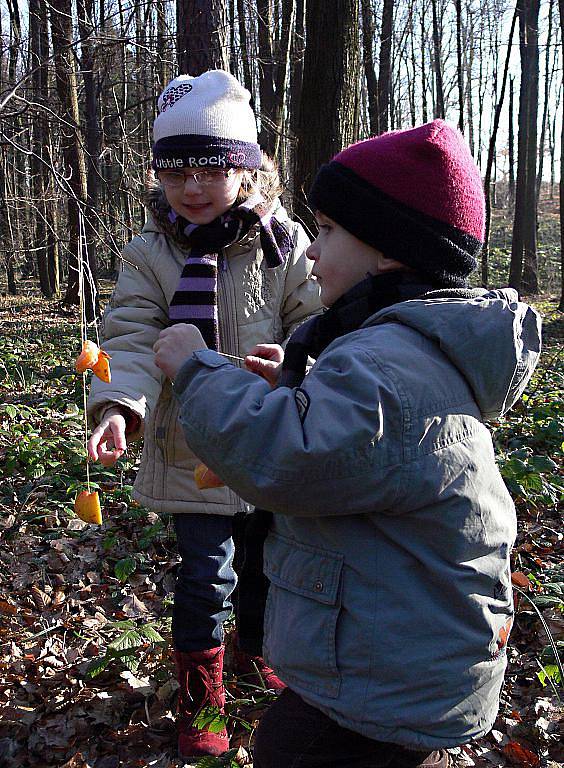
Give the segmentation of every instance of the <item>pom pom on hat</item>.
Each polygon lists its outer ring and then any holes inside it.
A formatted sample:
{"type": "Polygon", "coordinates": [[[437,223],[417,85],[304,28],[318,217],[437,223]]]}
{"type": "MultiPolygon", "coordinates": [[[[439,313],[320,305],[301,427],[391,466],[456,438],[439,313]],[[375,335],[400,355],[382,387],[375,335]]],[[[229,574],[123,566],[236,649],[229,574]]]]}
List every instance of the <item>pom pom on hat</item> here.
{"type": "Polygon", "coordinates": [[[259,168],[261,164],[261,152],[257,140],[256,118],[250,105],[250,94],[231,74],[222,70],[210,70],[197,77],[181,75],[170,82],[158,99],[158,113],[153,126],[153,166],[157,171],[187,167],[217,169],[230,167],[252,169],[259,168]]]}
{"type": "Polygon", "coordinates": [[[421,126],[403,131],[394,131],[352,145],[336,155],[329,164],[322,166],[313,184],[309,197],[311,207],[324,213],[358,238],[430,279],[435,286],[465,286],[467,276],[475,269],[484,238],[485,202],[481,177],[463,136],[446,122],[436,120],[421,126]]]}

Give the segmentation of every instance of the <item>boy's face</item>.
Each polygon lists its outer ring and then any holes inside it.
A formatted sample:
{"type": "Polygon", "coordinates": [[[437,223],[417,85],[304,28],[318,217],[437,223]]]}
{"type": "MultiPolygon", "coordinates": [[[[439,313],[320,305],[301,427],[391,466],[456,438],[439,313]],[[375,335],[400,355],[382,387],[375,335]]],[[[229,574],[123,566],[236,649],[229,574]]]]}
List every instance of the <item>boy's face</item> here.
{"type": "Polygon", "coordinates": [[[324,306],[329,307],[348,290],[371,274],[376,274],[381,271],[382,254],[373,247],[361,241],[327,216],[317,210],[315,217],[319,227],[319,234],[307,251],[307,256],[315,262],[312,271],[320,286],[321,300],[324,306]]]}
{"type": "Polygon", "coordinates": [[[211,184],[199,184],[190,173],[186,171],[184,184],[178,187],[171,188],[163,184],[164,193],[171,208],[178,214],[193,224],[202,225],[208,224],[224,213],[234,204],[239,192],[241,181],[241,171],[236,171],[226,179],[222,174],[217,174],[217,179],[211,184]]]}

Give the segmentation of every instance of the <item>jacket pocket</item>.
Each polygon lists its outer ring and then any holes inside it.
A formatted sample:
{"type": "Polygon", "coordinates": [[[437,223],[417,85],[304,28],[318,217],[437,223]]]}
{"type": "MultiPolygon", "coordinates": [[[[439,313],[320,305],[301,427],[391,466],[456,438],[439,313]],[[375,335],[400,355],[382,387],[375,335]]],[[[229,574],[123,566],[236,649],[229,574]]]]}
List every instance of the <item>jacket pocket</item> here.
{"type": "Polygon", "coordinates": [[[341,576],[344,558],[342,554],[306,545],[270,532],[264,545],[264,569],[270,585],[265,612],[265,631],[264,648],[265,656],[286,682],[330,698],[338,697],[341,680],[337,664],[336,631],[341,605],[341,576]]]}

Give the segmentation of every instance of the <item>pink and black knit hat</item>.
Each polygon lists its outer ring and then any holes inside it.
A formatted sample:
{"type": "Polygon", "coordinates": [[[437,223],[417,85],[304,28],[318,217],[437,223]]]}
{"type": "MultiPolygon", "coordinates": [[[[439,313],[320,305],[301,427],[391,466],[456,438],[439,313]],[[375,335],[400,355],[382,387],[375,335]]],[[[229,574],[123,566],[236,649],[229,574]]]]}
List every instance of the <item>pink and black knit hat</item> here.
{"type": "Polygon", "coordinates": [[[381,251],[386,257],[395,259],[430,279],[437,286],[464,286],[468,275],[475,269],[484,238],[485,202],[481,177],[462,134],[441,120],[436,121],[408,130],[390,132],[349,146],[321,168],[313,184],[309,197],[311,207],[327,215],[356,237],[381,251]]]}

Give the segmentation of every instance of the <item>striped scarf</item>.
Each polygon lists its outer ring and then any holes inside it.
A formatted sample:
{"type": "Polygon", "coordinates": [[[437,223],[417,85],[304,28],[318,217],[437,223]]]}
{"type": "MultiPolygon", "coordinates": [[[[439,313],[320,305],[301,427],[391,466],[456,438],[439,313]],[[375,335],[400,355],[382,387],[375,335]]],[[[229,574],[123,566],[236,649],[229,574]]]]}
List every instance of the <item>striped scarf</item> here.
{"type": "MultiPolygon", "coordinates": [[[[272,269],[282,265],[291,249],[292,243],[288,230],[273,217],[272,208],[260,194],[256,193],[239,206],[230,210],[207,225],[197,225],[187,222],[184,230],[190,250],[185,262],[178,286],[169,306],[169,324],[189,323],[198,327],[208,347],[217,351],[220,349],[217,294],[218,272],[218,255],[220,250],[242,239],[256,223],[260,225],[259,236],[267,267],[272,269]]],[[[168,215],[169,222],[184,221],[172,209],[168,215]]]]}

